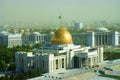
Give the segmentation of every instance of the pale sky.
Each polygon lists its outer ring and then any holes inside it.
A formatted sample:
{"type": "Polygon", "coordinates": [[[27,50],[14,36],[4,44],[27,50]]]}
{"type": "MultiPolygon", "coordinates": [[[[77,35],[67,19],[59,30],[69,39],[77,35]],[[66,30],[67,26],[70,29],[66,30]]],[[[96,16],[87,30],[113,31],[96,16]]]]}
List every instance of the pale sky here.
{"type": "Polygon", "coordinates": [[[104,20],[112,22],[120,22],[120,0],[0,0],[0,22],[20,22],[18,21],[27,22],[39,22],[43,23],[50,22],[57,22],[59,14],[60,15],[62,15],[63,19],[63,20],[68,22],[73,20],[86,21],[93,21],[104,20]]]}

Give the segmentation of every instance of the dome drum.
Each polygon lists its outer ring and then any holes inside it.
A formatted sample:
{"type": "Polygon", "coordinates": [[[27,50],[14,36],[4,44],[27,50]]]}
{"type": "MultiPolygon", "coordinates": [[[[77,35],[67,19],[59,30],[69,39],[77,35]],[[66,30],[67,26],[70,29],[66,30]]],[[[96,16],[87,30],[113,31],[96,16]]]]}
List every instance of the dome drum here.
{"type": "Polygon", "coordinates": [[[71,44],[72,42],[72,40],[68,40],[70,41],[66,40],[68,41],[64,40],[56,40],[54,41],[53,39],[52,43],[55,44],[71,44]]]}

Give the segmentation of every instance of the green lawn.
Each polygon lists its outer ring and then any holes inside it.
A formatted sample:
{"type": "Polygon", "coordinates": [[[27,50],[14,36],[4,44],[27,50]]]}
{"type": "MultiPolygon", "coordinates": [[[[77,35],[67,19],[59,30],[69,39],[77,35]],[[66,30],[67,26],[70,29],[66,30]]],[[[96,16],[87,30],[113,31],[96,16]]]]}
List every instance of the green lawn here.
{"type": "Polygon", "coordinates": [[[105,77],[116,78],[114,79],[120,80],[120,76],[113,75],[103,74],[99,76],[105,77]]]}

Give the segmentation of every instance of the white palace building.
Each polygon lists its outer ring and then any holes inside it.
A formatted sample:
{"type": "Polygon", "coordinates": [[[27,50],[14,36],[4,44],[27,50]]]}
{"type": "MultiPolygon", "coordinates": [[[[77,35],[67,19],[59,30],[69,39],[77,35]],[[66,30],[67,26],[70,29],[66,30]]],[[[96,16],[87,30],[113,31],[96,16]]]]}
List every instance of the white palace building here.
{"type": "Polygon", "coordinates": [[[60,27],[53,35],[51,39],[51,44],[44,46],[38,49],[33,49],[33,51],[31,52],[17,52],[15,53],[16,71],[20,71],[27,72],[29,70],[41,68],[45,72],[53,72],[57,70],[69,69],[80,68],[87,67],[87,68],[95,66],[97,66],[101,63],[103,62],[103,49],[102,47],[96,48],[86,47],[82,47],[79,45],[74,45],[73,42],[71,35],[64,27],[60,27]]]}
{"type": "Polygon", "coordinates": [[[84,45],[89,46],[119,46],[120,44],[120,32],[116,31],[113,32],[104,27],[99,27],[101,28],[98,28],[91,32],[78,33],[72,34],[74,44],[84,45]]]}

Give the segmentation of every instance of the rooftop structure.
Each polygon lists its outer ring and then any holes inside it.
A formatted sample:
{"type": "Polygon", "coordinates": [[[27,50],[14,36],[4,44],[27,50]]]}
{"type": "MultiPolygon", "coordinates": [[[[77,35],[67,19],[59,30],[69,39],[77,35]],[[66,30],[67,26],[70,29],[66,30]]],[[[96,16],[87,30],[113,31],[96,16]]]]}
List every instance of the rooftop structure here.
{"type": "Polygon", "coordinates": [[[101,27],[94,30],[96,32],[109,32],[109,30],[108,29],[104,27],[101,27]]]}

